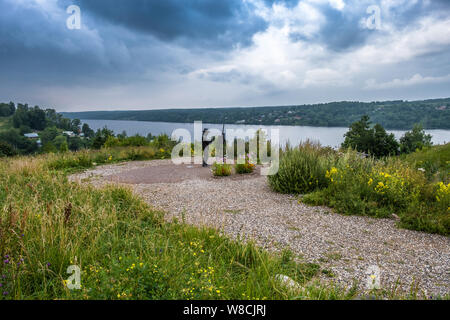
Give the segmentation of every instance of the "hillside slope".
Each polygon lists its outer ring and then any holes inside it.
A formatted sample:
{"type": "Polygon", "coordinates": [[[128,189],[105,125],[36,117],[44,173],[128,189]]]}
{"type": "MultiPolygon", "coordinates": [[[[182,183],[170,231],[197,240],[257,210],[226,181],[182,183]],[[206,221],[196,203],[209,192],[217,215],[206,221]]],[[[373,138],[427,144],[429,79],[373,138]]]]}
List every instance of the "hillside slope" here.
{"type": "Polygon", "coordinates": [[[311,126],[340,127],[347,127],[352,123],[359,120],[364,115],[369,115],[374,123],[379,123],[387,129],[400,129],[409,130],[417,123],[421,123],[425,129],[450,129],[450,98],[418,101],[391,101],[366,103],[362,102],[335,102],[323,104],[284,106],[233,108],[178,109],[164,110],[124,111],[104,111],[63,113],[64,117],[83,119],[151,121],[160,122],[172,122],[189,123],[200,120],[207,123],[222,123],[231,124],[238,123],[268,125],[288,125],[311,126]]]}

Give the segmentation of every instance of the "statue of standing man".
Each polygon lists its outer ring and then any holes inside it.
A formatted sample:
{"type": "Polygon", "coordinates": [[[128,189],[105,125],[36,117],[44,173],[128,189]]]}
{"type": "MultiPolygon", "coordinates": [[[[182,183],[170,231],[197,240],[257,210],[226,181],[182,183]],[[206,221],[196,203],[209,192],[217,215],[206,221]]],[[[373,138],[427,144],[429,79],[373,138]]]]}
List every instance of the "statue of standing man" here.
{"type": "Polygon", "coordinates": [[[206,152],[207,147],[216,140],[214,136],[211,140],[208,140],[208,137],[209,131],[206,127],[203,131],[202,136],[202,144],[203,156],[202,158],[203,162],[202,166],[205,167],[207,167],[208,166],[207,161],[209,155],[208,153],[210,152],[206,152]]]}

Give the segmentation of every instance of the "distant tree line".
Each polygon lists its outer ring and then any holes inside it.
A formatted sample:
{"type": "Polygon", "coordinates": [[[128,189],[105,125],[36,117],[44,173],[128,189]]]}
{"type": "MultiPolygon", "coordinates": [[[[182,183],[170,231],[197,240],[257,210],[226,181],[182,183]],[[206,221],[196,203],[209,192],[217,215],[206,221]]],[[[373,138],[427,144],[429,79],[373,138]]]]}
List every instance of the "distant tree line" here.
{"type": "Polygon", "coordinates": [[[310,126],[339,127],[347,127],[360,119],[363,115],[367,115],[375,122],[387,129],[409,130],[416,124],[421,124],[424,129],[450,129],[450,98],[418,101],[390,101],[365,103],[361,102],[335,102],[322,104],[264,107],[187,109],[135,111],[108,111],[68,113],[63,114],[69,118],[111,120],[125,120],[170,122],[191,123],[195,121],[202,121],[206,123],[220,123],[232,124],[239,123],[257,125],[287,125],[310,126]]]}

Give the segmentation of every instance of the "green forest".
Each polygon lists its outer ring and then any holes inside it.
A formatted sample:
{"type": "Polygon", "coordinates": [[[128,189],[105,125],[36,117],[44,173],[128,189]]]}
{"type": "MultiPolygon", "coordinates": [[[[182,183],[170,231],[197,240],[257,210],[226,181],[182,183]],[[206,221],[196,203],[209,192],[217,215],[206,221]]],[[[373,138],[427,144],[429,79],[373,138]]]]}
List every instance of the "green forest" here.
{"type": "Polygon", "coordinates": [[[402,101],[404,100],[364,103],[366,102],[337,102],[309,105],[232,108],[178,109],[164,110],[130,111],[104,111],[63,113],[64,116],[72,119],[109,120],[126,120],[145,121],[190,123],[196,121],[202,121],[206,123],[213,123],[265,125],[289,125],[335,127],[347,127],[356,121],[360,120],[363,115],[368,115],[374,123],[378,123],[387,129],[409,130],[416,124],[421,124],[424,129],[450,129],[450,98],[416,101],[402,101]]]}
{"type": "Polygon", "coordinates": [[[96,131],[92,130],[87,123],[81,124],[80,119],[69,119],[52,109],[45,109],[38,106],[31,107],[27,104],[9,102],[11,103],[0,103],[0,158],[34,154],[59,153],[65,153],[69,151],[80,151],[90,149],[98,150],[104,147],[131,147],[129,154],[121,155],[122,158],[135,160],[139,158],[151,159],[168,157],[172,148],[176,143],[166,135],[152,136],[150,132],[146,137],[137,135],[133,136],[128,136],[125,131],[120,134],[115,135],[113,131],[105,127],[96,131]],[[146,146],[147,149],[132,149],[146,146]]]}

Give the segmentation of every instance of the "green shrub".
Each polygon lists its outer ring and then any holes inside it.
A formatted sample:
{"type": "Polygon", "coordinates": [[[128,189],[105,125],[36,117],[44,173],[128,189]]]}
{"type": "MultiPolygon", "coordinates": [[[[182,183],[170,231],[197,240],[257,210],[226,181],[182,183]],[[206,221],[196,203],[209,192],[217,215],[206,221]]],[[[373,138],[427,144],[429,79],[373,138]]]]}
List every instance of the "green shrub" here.
{"type": "Polygon", "coordinates": [[[6,142],[0,141],[0,158],[3,157],[11,157],[17,154],[16,153],[16,152],[12,146],[6,142]]]}
{"type": "Polygon", "coordinates": [[[449,186],[441,182],[437,184],[428,182],[423,172],[416,169],[397,158],[392,158],[382,161],[369,158],[361,159],[356,152],[349,151],[344,156],[340,157],[330,169],[326,170],[325,176],[329,183],[327,187],[307,195],[301,200],[305,203],[313,205],[327,205],[344,214],[365,215],[384,218],[389,218],[394,213],[400,217],[400,225],[406,228],[433,233],[437,233],[446,235],[450,234],[449,222],[450,214],[448,209],[450,205],[449,186]]]}
{"type": "Polygon", "coordinates": [[[421,150],[415,152],[410,154],[401,156],[400,158],[410,164],[411,166],[421,170],[425,170],[425,174],[429,181],[436,182],[442,181],[446,183],[450,183],[450,143],[446,143],[448,144],[430,147],[426,147],[421,150]]]}
{"type": "Polygon", "coordinates": [[[250,163],[246,163],[244,164],[236,164],[235,167],[235,172],[238,174],[249,174],[253,172],[255,168],[256,167],[252,164],[250,163]]]}
{"type": "Polygon", "coordinates": [[[307,142],[297,148],[280,153],[280,163],[278,173],[268,178],[269,184],[273,190],[281,193],[292,194],[303,194],[311,192],[315,190],[325,188],[329,182],[325,177],[326,171],[334,160],[334,156],[330,150],[321,148],[320,145],[307,142]]]}
{"type": "Polygon", "coordinates": [[[238,174],[248,174],[253,173],[253,172],[255,169],[255,165],[251,163],[250,164],[249,158],[250,157],[246,156],[245,161],[246,162],[241,164],[237,163],[235,165],[235,172],[238,174]]]}
{"type": "Polygon", "coordinates": [[[220,164],[216,162],[217,163],[214,163],[212,167],[212,171],[213,175],[218,177],[225,176],[230,176],[232,173],[232,166],[229,164],[220,164]]]}

